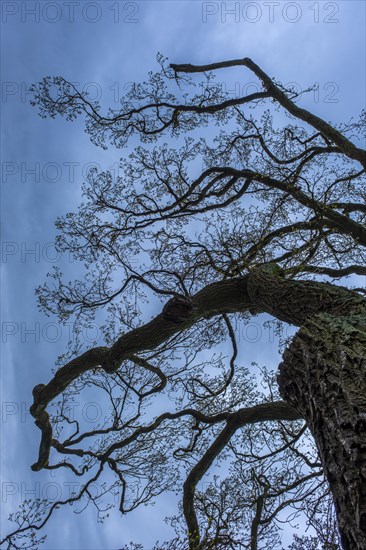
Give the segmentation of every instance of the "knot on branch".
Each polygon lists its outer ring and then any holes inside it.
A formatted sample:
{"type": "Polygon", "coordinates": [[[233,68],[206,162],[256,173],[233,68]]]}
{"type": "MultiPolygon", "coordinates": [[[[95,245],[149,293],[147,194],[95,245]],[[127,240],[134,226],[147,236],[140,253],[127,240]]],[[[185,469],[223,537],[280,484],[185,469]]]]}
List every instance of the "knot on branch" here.
{"type": "Polygon", "coordinates": [[[162,311],[162,315],[165,320],[170,321],[176,324],[180,324],[184,322],[191,316],[193,309],[193,304],[192,300],[188,297],[180,295],[175,296],[166,303],[162,311]]]}
{"type": "Polygon", "coordinates": [[[39,399],[40,394],[45,387],[46,385],[42,383],[37,385],[33,388],[32,393],[34,398],[34,402],[37,402],[39,399]]]}
{"type": "Polygon", "coordinates": [[[120,366],[121,364],[121,360],[117,358],[114,358],[110,356],[108,356],[105,361],[101,362],[101,366],[104,370],[106,373],[111,374],[116,372],[120,366]]]}

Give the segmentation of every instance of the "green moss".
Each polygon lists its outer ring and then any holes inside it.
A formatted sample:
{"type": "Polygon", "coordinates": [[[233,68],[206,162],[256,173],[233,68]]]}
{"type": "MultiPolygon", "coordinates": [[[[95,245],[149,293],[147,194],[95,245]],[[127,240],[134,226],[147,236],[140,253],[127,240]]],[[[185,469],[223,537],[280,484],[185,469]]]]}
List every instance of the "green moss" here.
{"type": "Polygon", "coordinates": [[[274,263],[269,263],[259,266],[259,268],[267,273],[272,275],[275,276],[281,276],[285,275],[281,267],[277,264],[273,262],[274,263]]]}

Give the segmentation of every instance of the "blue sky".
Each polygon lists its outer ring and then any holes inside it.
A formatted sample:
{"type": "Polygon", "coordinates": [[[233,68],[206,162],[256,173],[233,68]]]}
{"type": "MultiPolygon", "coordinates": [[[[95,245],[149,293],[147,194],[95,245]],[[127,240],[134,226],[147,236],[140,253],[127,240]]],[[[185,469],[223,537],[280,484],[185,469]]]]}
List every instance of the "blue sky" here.
{"type": "MultiPolygon", "coordinates": [[[[91,162],[107,169],[128,151],[101,150],[93,146],[84,132],[81,120],[71,124],[61,120],[41,120],[29,103],[28,86],[48,75],[60,75],[98,93],[104,106],[112,106],[131,82],[145,79],[149,70],[157,70],[156,55],[159,50],[173,62],[205,63],[249,56],[268,73],[285,84],[293,81],[302,89],[319,82],[319,96],[305,95],[302,105],[329,121],[347,121],[365,108],[365,3],[361,1],[311,2],[233,2],[167,1],[127,2],[106,0],[102,2],[2,2],[2,62],[2,160],[1,203],[2,227],[1,301],[2,331],[1,395],[2,417],[1,422],[2,528],[7,531],[5,518],[18,504],[27,491],[52,489],[54,483],[63,488],[65,480],[60,474],[53,477],[48,472],[34,473],[29,469],[36,456],[39,434],[27,412],[33,386],[49,379],[56,357],[65,350],[68,333],[37,312],[34,288],[42,282],[52,265],[64,266],[71,273],[74,267],[67,257],[58,258],[52,245],[55,234],[54,222],[56,217],[76,208],[85,171],[91,162]]],[[[155,508],[143,508],[121,521],[117,512],[106,525],[96,525],[94,512],[90,510],[80,517],[61,511],[48,528],[47,549],[114,549],[133,539],[149,548],[155,540],[169,538],[170,532],[161,519],[175,512],[173,499],[163,497],[155,508]]],[[[268,335],[263,331],[259,342],[245,342],[250,359],[275,367],[268,335]]],[[[227,80],[227,89],[236,90],[254,81],[252,74],[219,75],[227,80]]]]}

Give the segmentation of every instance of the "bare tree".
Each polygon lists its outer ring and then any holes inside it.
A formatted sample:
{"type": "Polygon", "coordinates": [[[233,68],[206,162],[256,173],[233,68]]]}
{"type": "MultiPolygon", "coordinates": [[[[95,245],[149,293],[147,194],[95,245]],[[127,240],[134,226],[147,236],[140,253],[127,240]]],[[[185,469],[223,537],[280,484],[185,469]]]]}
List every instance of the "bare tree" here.
{"type": "Polygon", "coordinates": [[[31,412],[41,433],[39,456],[32,470],[63,468],[84,481],[81,489],[67,500],[50,503],[34,502],[16,515],[17,529],[3,540],[11,548],[19,548],[30,532],[29,547],[37,545],[37,535],[57,507],[72,502],[93,502],[101,518],[111,506],[103,503],[108,493],[119,492],[122,514],[168,490],[183,490],[182,509],[185,522],[172,518],[178,538],[155,548],[264,548],[281,548],[280,528],[285,516],[290,523],[304,510],[317,534],[296,538],[291,548],[339,548],[358,550],[366,548],[366,305],[363,288],[348,288],[347,275],[365,275],[365,181],[366,153],[358,145],[365,135],[366,117],[335,126],[297,105],[302,95],[279,84],[248,58],[200,66],[168,64],[160,55],[161,71],[150,74],[147,82],[133,86],[117,111],[101,114],[101,107],[61,77],[47,77],[32,90],[42,117],[86,118],[86,129],[95,144],[105,148],[108,141],[119,149],[136,136],[141,141],[121,163],[120,173],[90,171],[84,190],[85,200],[76,212],[58,220],[58,249],[71,251],[85,268],[80,280],[68,283],[56,269],[49,282],[37,290],[42,310],[57,315],[62,323],[73,316],[77,332],[95,318],[102,322],[104,345],[85,350],[80,344],[70,348],[50,382],[34,387],[31,412]],[[277,377],[262,369],[261,382],[243,366],[237,334],[252,316],[267,312],[276,321],[300,328],[285,348],[277,377]],[[93,431],[69,416],[69,405],[76,393],[89,391],[90,386],[101,391],[101,402],[113,412],[93,431]],[[216,78],[222,69],[250,70],[262,84],[262,91],[241,97],[229,98],[216,78]],[[220,465],[223,474],[202,485],[211,467],[220,465]],[[149,320],[146,313],[148,299],[162,312],[149,320]],[[341,539],[331,514],[333,498],[341,539]],[[96,496],[91,487],[96,481],[104,488],[96,496]],[[170,145],[159,140],[170,133],[170,145]]]}

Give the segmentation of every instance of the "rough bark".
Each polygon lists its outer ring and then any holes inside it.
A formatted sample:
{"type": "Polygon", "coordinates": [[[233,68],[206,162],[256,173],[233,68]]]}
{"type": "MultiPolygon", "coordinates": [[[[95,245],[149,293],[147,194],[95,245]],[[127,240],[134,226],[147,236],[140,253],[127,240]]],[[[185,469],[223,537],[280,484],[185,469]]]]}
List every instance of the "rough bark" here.
{"type": "Polygon", "coordinates": [[[283,357],[278,376],[281,396],[301,413],[313,434],[335,503],[342,543],[344,550],[364,550],[366,546],[366,302],[355,293],[341,287],[313,282],[289,281],[281,277],[281,271],[274,266],[257,271],[248,280],[248,294],[255,303],[276,317],[301,327],[283,357]]]}
{"type": "Polygon", "coordinates": [[[357,315],[339,316],[320,314],[309,320],[298,333],[285,353],[280,368],[279,381],[282,398],[301,411],[314,437],[333,496],[336,509],[343,548],[347,550],[366,549],[366,313],[357,315]]]}

